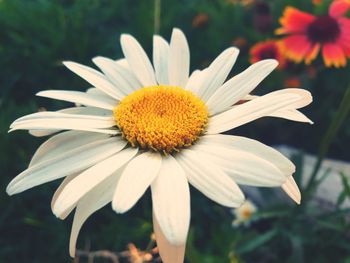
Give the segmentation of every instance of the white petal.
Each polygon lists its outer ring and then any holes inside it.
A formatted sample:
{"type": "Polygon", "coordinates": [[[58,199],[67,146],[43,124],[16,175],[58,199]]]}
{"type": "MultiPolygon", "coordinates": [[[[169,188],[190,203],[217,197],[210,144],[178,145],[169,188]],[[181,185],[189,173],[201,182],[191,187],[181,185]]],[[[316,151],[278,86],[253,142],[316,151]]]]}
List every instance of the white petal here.
{"type": "Polygon", "coordinates": [[[73,62],[67,61],[62,63],[72,71],[81,77],[94,86],[110,96],[115,99],[120,100],[123,96],[124,95],[117,90],[113,85],[103,74],[92,68],[73,62]]]}
{"type": "Polygon", "coordinates": [[[74,204],[87,193],[97,185],[110,176],[117,170],[134,157],[139,150],[136,148],[128,148],[100,162],[88,169],[83,172],[73,180],[67,184],[57,199],[57,200],[53,209],[54,214],[59,217],[60,215],[65,213],[74,204]]]}
{"type": "Polygon", "coordinates": [[[190,53],[188,44],[185,36],[181,30],[174,28],[171,37],[169,54],[168,69],[169,84],[173,86],[185,87],[188,80],[190,63],[190,53]]]}
{"type": "Polygon", "coordinates": [[[166,40],[159,36],[155,35],[153,38],[153,63],[157,80],[159,84],[167,85],[169,84],[168,77],[168,69],[169,49],[169,45],[166,40]]]}
{"type": "Polygon", "coordinates": [[[154,230],[156,237],[157,246],[163,263],[184,263],[185,248],[185,244],[177,246],[172,244],[166,239],[164,234],[161,229],[158,222],[153,213],[153,222],[154,230]]]}
{"type": "Polygon", "coordinates": [[[222,147],[218,147],[202,144],[204,145],[196,145],[194,148],[196,152],[200,152],[203,156],[203,158],[217,165],[236,182],[240,184],[255,186],[273,187],[280,186],[284,183],[287,177],[285,174],[272,163],[256,155],[242,150],[236,149],[235,150],[222,147]]]}
{"type": "Polygon", "coordinates": [[[156,177],[159,171],[161,164],[161,157],[159,153],[146,152],[131,160],[128,164],[124,170],[121,177],[116,189],[112,204],[114,210],[118,213],[123,213],[127,211],[134,206],[134,205],[143,194],[153,181],[156,177]]]}
{"type": "Polygon", "coordinates": [[[296,93],[295,89],[286,89],[282,90],[276,91],[252,100],[210,118],[209,125],[207,132],[209,134],[217,134],[234,128],[262,117],[267,116],[277,111],[284,110],[294,109],[306,104],[310,103],[312,99],[311,95],[308,91],[300,89],[296,93]]]}
{"type": "Polygon", "coordinates": [[[289,176],[286,181],[282,186],[282,188],[288,195],[288,196],[298,204],[300,204],[301,200],[301,194],[299,189],[293,177],[291,176],[289,176]]]}
{"type": "Polygon", "coordinates": [[[148,86],[153,86],[157,85],[155,78],[155,74],[151,63],[148,58],[146,53],[136,39],[130,35],[124,33],[121,37],[121,46],[126,59],[127,59],[129,65],[135,75],[139,80],[143,86],[147,87],[148,86]]]}
{"type": "Polygon", "coordinates": [[[205,78],[202,83],[198,91],[198,95],[202,98],[202,100],[206,102],[219,87],[220,87],[227,77],[232,68],[233,64],[234,64],[239,53],[239,51],[237,48],[231,47],[222,52],[211,64],[208,68],[205,78]]]}
{"type": "Polygon", "coordinates": [[[125,68],[114,61],[108,58],[102,57],[96,57],[92,60],[104,73],[108,78],[122,94],[127,95],[135,91],[140,88],[141,88],[141,84],[130,71],[125,69],[125,68]]]}
{"type": "Polygon", "coordinates": [[[64,113],[60,112],[39,112],[24,116],[16,120],[10,125],[11,131],[23,129],[32,130],[39,129],[43,129],[62,130],[67,129],[82,130],[98,132],[110,134],[115,134],[117,133],[115,129],[105,129],[115,126],[115,122],[113,117],[105,117],[89,115],[71,114],[64,113]]]}
{"type": "Polygon", "coordinates": [[[87,106],[88,107],[82,106],[80,107],[75,107],[65,108],[57,111],[57,112],[64,113],[73,114],[86,115],[90,115],[104,117],[108,117],[113,118],[113,111],[100,108],[99,108],[87,106]]]}
{"type": "Polygon", "coordinates": [[[67,152],[76,148],[95,141],[103,139],[107,139],[111,136],[97,133],[91,133],[79,131],[68,131],[56,135],[50,138],[46,141],[37,149],[30,162],[29,167],[56,157],[63,155],[67,152]]]}
{"type": "Polygon", "coordinates": [[[77,238],[81,228],[84,223],[91,214],[100,209],[110,202],[111,202],[116,185],[120,176],[121,170],[120,168],[118,171],[98,185],[93,189],[78,202],[76,211],[74,217],[70,238],[70,242],[69,249],[71,257],[75,257],[76,244],[77,238]]]}
{"type": "Polygon", "coordinates": [[[126,58],[122,58],[124,59],[119,59],[114,62],[118,63],[116,64],[121,67],[120,70],[123,70],[123,74],[127,75],[130,82],[136,89],[136,90],[141,88],[142,86],[141,82],[138,79],[131,68],[130,67],[126,58]]]}
{"type": "Polygon", "coordinates": [[[100,108],[109,110],[113,110],[113,108],[117,105],[117,101],[109,97],[107,101],[105,96],[100,96],[96,94],[89,94],[85,92],[74,91],[54,90],[45,90],[47,91],[42,91],[36,94],[38,96],[49,98],[66,101],[81,104],[87,106],[97,107],[100,108]]]}
{"type": "Polygon", "coordinates": [[[91,94],[102,96],[104,96],[110,98],[110,96],[109,96],[105,93],[101,91],[101,90],[94,87],[91,87],[87,89],[86,92],[86,93],[91,94]]]}
{"type": "Polygon", "coordinates": [[[239,207],[244,201],[244,195],[234,181],[216,165],[206,158],[204,154],[200,152],[186,149],[181,151],[176,157],[176,159],[183,168],[190,183],[210,199],[224,206],[233,207],[239,207]]]}
{"type": "MultiPolygon", "coordinates": [[[[294,121],[302,122],[306,122],[312,124],[313,124],[313,121],[311,120],[301,112],[296,109],[283,109],[272,113],[267,116],[271,117],[275,117],[282,118],[294,121]]],[[[241,100],[252,100],[260,97],[261,96],[253,95],[247,95],[241,100]]],[[[307,106],[306,102],[309,103],[306,99],[303,106],[307,106]]],[[[236,107],[239,105],[235,105],[230,108],[236,107]]],[[[313,99],[310,99],[310,103],[312,100],[313,99]]]]}
{"type": "Polygon", "coordinates": [[[122,67],[130,72],[132,72],[132,71],[128,63],[126,58],[121,58],[123,59],[119,59],[115,60],[116,63],[122,67]]]}
{"type": "Polygon", "coordinates": [[[200,70],[196,70],[193,72],[192,73],[186,85],[185,89],[190,91],[195,94],[198,95],[198,91],[200,88],[205,78],[207,71],[207,69],[203,69],[202,71],[200,70]]]}
{"type": "MultiPolygon", "coordinates": [[[[52,211],[55,204],[58,197],[61,193],[65,186],[76,177],[79,173],[75,173],[77,174],[73,174],[66,177],[62,182],[55,192],[52,198],[51,205],[51,206],[52,211]]],[[[73,211],[76,205],[76,203],[74,203],[63,213],[58,217],[63,220],[64,219],[73,211]]]]}
{"type": "Polygon", "coordinates": [[[79,172],[101,161],[124,148],[126,143],[123,139],[111,138],[99,140],[76,148],[64,154],[32,166],[24,171],[12,180],[7,187],[6,191],[10,195],[22,192],[28,189],[41,184],[79,172]]]}
{"type": "Polygon", "coordinates": [[[218,135],[207,135],[203,136],[199,142],[201,144],[207,144],[211,146],[228,148],[229,149],[244,151],[255,155],[266,160],[267,161],[272,163],[279,169],[287,176],[292,175],[295,171],[295,165],[286,157],[277,150],[262,143],[258,141],[244,137],[239,136],[216,134],[218,135]]]}
{"type": "Polygon", "coordinates": [[[214,93],[210,98],[207,103],[208,109],[211,115],[213,115],[228,109],[230,107],[250,93],[257,85],[277,67],[278,63],[276,60],[270,59],[266,60],[260,61],[252,65],[247,69],[229,80],[218,89],[214,93]]]}
{"type": "Polygon", "coordinates": [[[251,100],[259,97],[261,96],[248,94],[246,96],[241,99],[244,100],[251,100]]]}
{"type": "Polygon", "coordinates": [[[55,130],[49,129],[47,130],[44,129],[40,130],[28,130],[29,134],[36,137],[43,137],[51,135],[56,133],[60,131],[61,130],[55,130]]]}
{"type": "MultiPolygon", "coordinates": [[[[267,116],[271,117],[275,117],[282,118],[294,121],[302,122],[306,122],[312,124],[313,124],[313,121],[312,121],[306,116],[301,112],[296,109],[290,109],[286,110],[283,110],[277,111],[267,116]]],[[[261,96],[247,94],[242,100],[252,100],[260,97],[261,96]]],[[[298,105],[304,107],[305,106],[312,101],[312,98],[311,97],[309,103],[306,99],[304,102],[304,105],[298,105]]]]}
{"type": "Polygon", "coordinates": [[[294,94],[300,96],[300,100],[296,101],[298,102],[294,104],[289,107],[286,108],[289,109],[298,109],[306,106],[310,104],[312,101],[313,100],[312,95],[309,91],[303,89],[297,88],[291,88],[287,89],[284,89],[269,93],[270,94],[280,95],[281,94],[294,94]]]}
{"type": "Polygon", "coordinates": [[[170,155],[166,157],[163,157],[161,167],[158,175],[151,185],[153,206],[153,210],[156,218],[167,240],[174,245],[182,245],[186,242],[190,219],[190,197],[189,188],[185,172],[173,157],[170,155]]]}
{"type": "Polygon", "coordinates": [[[311,120],[301,112],[295,109],[291,109],[289,110],[281,110],[273,113],[268,116],[271,117],[275,117],[282,118],[294,121],[310,123],[311,124],[313,124],[313,121],[311,120]]]}
{"type": "MultiPolygon", "coordinates": [[[[87,115],[91,115],[102,116],[100,117],[106,116],[113,117],[112,115],[112,111],[94,107],[70,107],[72,108],[67,108],[60,110],[56,111],[61,113],[76,114],[87,115]]],[[[51,135],[56,133],[60,131],[62,131],[62,129],[42,129],[38,130],[29,130],[30,134],[37,137],[41,137],[51,135]]],[[[108,129],[105,133],[102,129],[102,133],[113,134],[117,134],[117,132],[112,132],[108,129]]],[[[107,99],[111,98],[106,96],[107,99]]],[[[89,131],[89,129],[88,129],[84,131],[89,131]]]]}
{"type": "MultiPolygon", "coordinates": [[[[112,115],[108,116],[109,117],[92,115],[74,114],[68,114],[64,112],[58,112],[60,111],[55,112],[51,111],[44,111],[42,112],[38,112],[26,115],[19,118],[14,121],[13,124],[30,120],[38,120],[50,118],[54,120],[66,119],[66,121],[72,120],[85,122],[83,121],[88,120],[93,122],[96,122],[96,127],[99,128],[110,127],[109,125],[113,124],[112,122],[113,118],[112,115]]],[[[76,107],[74,108],[70,108],[68,109],[84,108],[82,107],[76,107]]]]}

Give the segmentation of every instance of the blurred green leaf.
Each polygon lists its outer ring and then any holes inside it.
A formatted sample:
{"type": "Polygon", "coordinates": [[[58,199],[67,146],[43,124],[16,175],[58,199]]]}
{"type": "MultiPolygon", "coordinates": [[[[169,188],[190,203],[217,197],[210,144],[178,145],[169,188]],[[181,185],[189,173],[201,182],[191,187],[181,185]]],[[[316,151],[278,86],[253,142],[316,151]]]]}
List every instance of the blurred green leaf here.
{"type": "Polygon", "coordinates": [[[263,245],[268,242],[272,239],[277,235],[278,231],[274,229],[271,230],[266,232],[267,233],[259,234],[254,238],[243,244],[240,244],[236,249],[237,252],[242,254],[245,253],[251,252],[255,249],[263,245]]]}
{"type": "Polygon", "coordinates": [[[346,199],[346,198],[350,198],[350,188],[349,179],[344,172],[340,172],[339,174],[341,177],[342,184],[343,188],[343,190],[339,195],[337,202],[337,206],[341,206],[346,199]]]}

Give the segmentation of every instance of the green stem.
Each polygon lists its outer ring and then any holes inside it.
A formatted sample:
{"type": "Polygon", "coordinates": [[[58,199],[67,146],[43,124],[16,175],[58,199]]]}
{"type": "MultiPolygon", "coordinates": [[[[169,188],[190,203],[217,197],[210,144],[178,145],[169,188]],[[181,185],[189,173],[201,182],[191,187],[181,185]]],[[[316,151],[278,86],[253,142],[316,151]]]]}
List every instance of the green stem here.
{"type": "Polygon", "coordinates": [[[311,196],[314,184],[315,181],[323,160],[328,152],[329,148],[335,137],[339,129],[344,122],[350,111],[350,85],[345,92],[345,93],[338,109],[320,144],[318,160],[317,161],[313,171],[305,189],[308,196],[311,196]],[[311,192],[309,195],[309,190],[311,192]]]}
{"type": "Polygon", "coordinates": [[[154,0],[154,34],[159,34],[160,28],[160,21],[161,5],[161,0],[154,0]]]}

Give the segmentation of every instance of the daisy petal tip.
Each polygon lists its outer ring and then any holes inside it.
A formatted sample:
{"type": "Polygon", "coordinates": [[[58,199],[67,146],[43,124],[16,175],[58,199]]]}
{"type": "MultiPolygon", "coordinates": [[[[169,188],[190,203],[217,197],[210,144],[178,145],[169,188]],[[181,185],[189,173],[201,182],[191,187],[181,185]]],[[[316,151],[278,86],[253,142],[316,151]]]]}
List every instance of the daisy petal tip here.
{"type": "Polygon", "coordinates": [[[290,175],[282,186],[282,188],[285,192],[293,201],[299,205],[300,205],[301,201],[301,193],[293,177],[291,176],[290,175]]]}
{"type": "Polygon", "coordinates": [[[179,28],[175,28],[177,27],[173,28],[173,29],[172,33],[175,34],[179,34],[184,35],[183,31],[179,28]]]}
{"type": "Polygon", "coordinates": [[[68,68],[69,68],[75,65],[76,63],[72,61],[62,61],[62,64],[68,68]]]}
{"type": "Polygon", "coordinates": [[[232,52],[233,55],[237,55],[237,57],[240,51],[237,47],[232,46],[232,47],[229,48],[230,52],[232,52]]]}
{"type": "Polygon", "coordinates": [[[47,95],[51,93],[53,91],[54,92],[58,92],[54,90],[43,90],[38,92],[35,94],[35,95],[39,97],[47,97],[47,95]]]}
{"type": "Polygon", "coordinates": [[[114,202],[112,202],[112,209],[118,214],[122,214],[128,211],[130,209],[125,206],[123,206],[119,203],[117,204],[114,202]]]}
{"type": "Polygon", "coordinates": [[[295,198],[291,197],[290,198],[298,205],[302,204],[301,203],[301,195],[297,196],[293,197],[295,198]]]}
{"type": "Polygon", "coordinates": [[[7,186],[6,191],[6,193],[10,196],[14,195],[15,193],[12,188],[12,185],[10,185],[11,183],[7,186]]]}
{"type": "Polygon", "coordinates": [[[279,65],[279,62],[277,60],[273,59],[265,59],[267,60],[263,60],[267,63],[267,65],[274,69],[275,68],[279,65]]]}
{"type": "Polygon", "coordinates": [[[53,210],[52,211],[52,212],[56,218],[63,220],[62,219],[62,218],[58,212],[53,210]]]}
{"type": "Polygon", "coordinates": [[[72,247],[69,248],[69,253],[71,258],[75,258],[76,250],[75,245],[74,247],[70,248],[72,247]]]}
{"type": "Polygon", "coordinates": [[[52,209],[52,212],[57,218],[62,219],[62,215],[64,212],[58,204],[57,206],[57,202],[56,202],[51,209],[52,209]]]}
{"type": "Polygon", "coordinates": [[[315,124],[314,123],[311,119],[307,118],[307,123],[311,125],[315,124]]]}
{"type": "Polygon", "coordinates": [[[10,196],[12,196],[19,193],[23,192],[25,190],[21,190],[20,186],[22,186],[18,183],[21,181],[17,182],[13,180],[14,181],[11,181],[8,185],[6,189],[6,193],[10,196]]]}
{"type": "Polygon", "coordinates": [[[129,34],[121,34],[120,39],[120,40],[122,43],[126,41],[129,41],[134,39],[134,37],[129,34]]]}
{"type": "Polygon", "coordinates": [[[99,56],[95,56],[97,57],[92,58],[92,62],[95,64],[97,64],[103,62],[104,58],[105,57],[99,56]]]}
{"type": "Polygon", "coordinates": [[[173,39],[177,39],[184,43],[185,43],[186,47],[188,45],[187,43],[187,39],[184,33],[181,29],[177,28],[174,28],[172,32],[172,34],[171,38],[173,39]]]}

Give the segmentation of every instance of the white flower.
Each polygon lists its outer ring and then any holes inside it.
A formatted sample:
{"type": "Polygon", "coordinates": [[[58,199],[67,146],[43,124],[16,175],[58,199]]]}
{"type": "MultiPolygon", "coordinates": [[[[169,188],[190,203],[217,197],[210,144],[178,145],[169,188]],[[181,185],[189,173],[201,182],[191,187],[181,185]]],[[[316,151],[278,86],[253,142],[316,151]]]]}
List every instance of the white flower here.
{"type": "Polygon", "coordinates": [[[85,220],[93,213],[110,202],[117,213],[124,213],[131,208],[151,185],[155,231],[163,262],[182,262],[190,219],[190,200],[189,183],[215,202],[228,207],[239,207],[244,201],[244,196],[237,184],[270,187],[282,187],[296,202],[300,203],[300,193],[292,177],[295,170],[294,164],[277,151],[257,141],[239,136],[220,135],[221,133],[266,116],[278,117],[303,122],[312,122],[297,109],[309,104],[313,99],[308,91],[300,89],[284,89],[259,97],[248,95],[277,65],[276,60],[265,60],[252,65],[248,69],[225,82],[239,52],[235,47],[224,50],[205,70],[196,70],[189,76],[190,60],[188,44],[184,34],[178,29],[173,29],[170,44],[159,36],[154,36],[153,53],[153,66],[139,43],[131,35],[121,35],[121,45],[125,58],[117,61],[98,56],[92,60],[103,73],[89,67],[72,62],[65,62],[64,65],[94,86],[85,92],[51,90],[39,92],[39,96],[77,103],[85,106],[65,109],[55,112],[40,112],[21,117],[12,123],[10,131],[24,129],[37,137],[57,133],[40,146],[26,170],[11,181],[7,188],[7,194],[12,195],[53,180],[65,177],[52,200],[52,212],[62,220],[75,208],[70,244],[70,254],[74,256],[78,233],[85,220]],[[236,105],[242,99],[250,100],[245,103],[236,105]]]}
{"type": "Polygon", "coordinates": [[[232,225],[235,227],[237,227],[241,225],[247,226],[252,222],[253,218],[255,212],[257,212],[257,208],[254,203],[249,200],[246,200],[241,206],[232,210],[234,215],[235,215],[235,219],[233,220],[232,225]]]}

